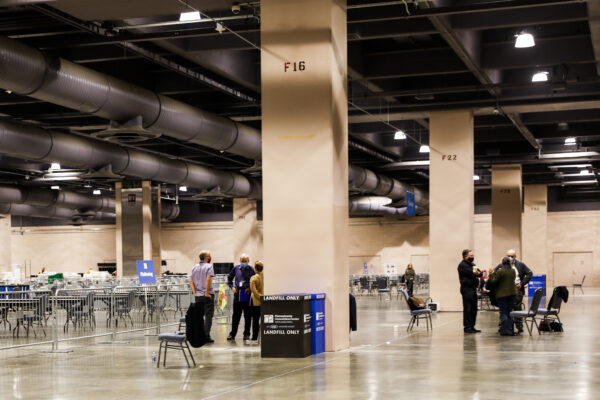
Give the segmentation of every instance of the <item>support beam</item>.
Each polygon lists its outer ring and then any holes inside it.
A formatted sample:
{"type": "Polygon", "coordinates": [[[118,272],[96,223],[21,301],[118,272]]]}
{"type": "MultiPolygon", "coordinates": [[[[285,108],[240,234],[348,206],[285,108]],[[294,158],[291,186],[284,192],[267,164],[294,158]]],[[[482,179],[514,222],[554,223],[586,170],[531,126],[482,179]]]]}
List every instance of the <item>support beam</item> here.
{"type": "Polygon", "coordinates": [[[513,249],[519,254],[521,254],[521,218],[522,196],[522,170],[521,165],[494,165],[492,168],[492,264],[500,263],[501,258],[506,255],[507,250],[513,249]]]}
{"type": "Polygon", "coordinates": [[[550,272],[548,266],[550,261],[547,251],[547,185],[524,185],[524,209],[522,225],[522,255],[518,255],[518,259],[523,260],[535,274],[547,274],[550,272]]]}
{"type": "Polygon", "coordinates": [[[0,272],[10,272],[11,270],[10,264],[12,263],[11,242],[11,215],[0,215],[0,272]]]}

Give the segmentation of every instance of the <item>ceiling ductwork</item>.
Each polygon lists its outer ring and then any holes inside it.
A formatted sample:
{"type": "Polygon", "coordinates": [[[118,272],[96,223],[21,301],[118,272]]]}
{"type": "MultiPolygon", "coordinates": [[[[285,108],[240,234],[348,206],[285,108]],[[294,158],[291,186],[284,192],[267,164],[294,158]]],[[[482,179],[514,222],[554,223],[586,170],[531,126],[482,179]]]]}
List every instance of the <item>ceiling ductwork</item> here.
{"type": "MultiPolygon", "coordinates": [[[[51,190],[38,188],[0,185],[0,203],[8,203],[29,205],[35,207],[35,211],[44,208],[59,208],[63,209],[77,210],[82,213],[85,212],[107,213],[111,216],[115,211],[115,199],[111,197],[85,194],[70,191],[56,190],[51,190]]],[[[161,202],[161,219],[168,221],[175,219],[179,216],[180,210],[179,206],[173,202],[161,202]]]]}
{"type": "Polygon", "coordinates": [[[19,216],[24,216],[59,219],[69,219],[73,225],[80,225],[91,220],[108,220],[115,219],[115,213],[95,212],[96,213],[89,212],[83,213],[79,211],[65,208],[51,207],[42,207],[25,204],[20,204],[0,203],[0,214],[7,214],[19,216]]]}
{"type": "Polygon", "coordinates": [[[369,193],[380,196],[384,196],[391,199],[395,202],[406,199],[406,192],[412,192],[415,197],[415,204],[423,209],[427,209],[429,205],[428,197],[427,193],[413,186],[405,184],[395,179],[379,174],[367,169],[353,165],[349,165],[349,185],[351,189],[364,193],[369,193]]]}
{"type": "Polygon", "coordinates": [[[3,89],[115,121],[121,125],[140,117],[144,129],[167,135],[187,143],[192,143],[256,160],[261,158],[261,136],[258,130],[129,83],[60,58],[50,56],[31,46],[0,36],[0,85],[3,89]]]}
{"type": "Polygon", "coordinates": [[[406,214],[406,207],[394,208],[396,207],[390,207],[386,205],[390,199],[385,197],[367,196],[358,196],[350,198],[349,203],[349,210],[350,216],[359,217],[371,217],[375,216],[398,219],[407,219],[411,217],[406,214]]]}
{"type": "Polygon", "coordinates": [[[103,141],[59,132],[49,131],[36,127],[22,125],[0,120],[0,154],[27,160],[57,162],[67,167],[98,170],[110,168],[113,173],[129,177],[187,186],[201,190],[220,193],[227,196],[260,198],[261,190],[260,183],[253,181],[238,173],[219,171],[186,162],[152,154],[103,141]]]}

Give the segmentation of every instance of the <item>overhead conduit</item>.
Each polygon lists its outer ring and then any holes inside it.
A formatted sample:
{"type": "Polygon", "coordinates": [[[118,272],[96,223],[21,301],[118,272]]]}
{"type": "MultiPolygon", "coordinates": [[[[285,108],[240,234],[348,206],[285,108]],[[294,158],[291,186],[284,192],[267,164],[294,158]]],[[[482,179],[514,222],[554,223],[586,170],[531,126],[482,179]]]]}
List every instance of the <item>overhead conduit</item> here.
{"type": "MultiPolygon", "coordinates": [[[[257,160],[261,159],[261,136],[258,130],[156,93],[60,58],[49,56],[39,50],[25,44],[0,36],[0,87],[25,95],[120,122],[128,121],[138,116],[142,117],[144,127],[183,141],[197,144],[257,160]]],[[[349,169],[350,187],[363,193],[371,193],[399,200],[403,199],[408,189],[415,194],[416,204],[426,209],[428,204],[427,194],[413,187],[363,168],[351,165],[349,169]]],[[[162,171],[155,171],[155,180],[170,183],[178,183],[177,174],[185,175],[181,166],[163,165],[162,171]],[[170,175],[177,170],[176,177],[170,175]]],[[[247,196],[247,179],[234,179],[220,178],[233,184],[228,194],[241,197],[247,196]]],[[[134,167],[128,167],[122,157],[113,166],[113,171],[137,177],[141,172],[134,167]]],[[[147,175],[157,163],[145,162],[141,159],[155,157],[141,151],[137,156],[137,167],[143,169],[147,175]]],[[[115,146],[111,146],[118,153],[135,152],[115,146]]],[[[71,135],[52,133],[66,142],[71,135]]],[[[222,185],[221,189],[228,189],[227,185],[222,185]]],[[[200,167],[194,166],[197,173],[200,167]]]]}
{"type": "Polygon", "coordinates": [[[0,87],[24,95],[123,123],[141,116],[144,128],[168,135],[184,142],[196,144],[257,160],[261,157],[261,136],[258,130],[129,83],[60,58],[50,56],[28,45],[0,36],[0,87]]]}
{"type": "Polygon", "coordinates": [[[74,220],[83,220],[87,221],[92,220],[98,220],[115,219],[115,213],[97,212],[93,215],[86,216],[84,219],[80,218],[79,211],[65,208],[53,207],[34,206],[26,204],[20,204],[0,203],[0,214],[7,214],[21,216],[27,216],[45,218],[65,219],[74,220]]]}
{"type": "Polygon", "coordinates": [[[151,154],[103,141],[13,123],[0,119],[0,153],[21,159],[54,162],[74,168],[99,169],[110,165],[114,173],[126,176],[186,186],[202,190],[217,190],[227,196],[260,198],[261,189],[258,182],[252,181],[240,174],[216,170],[185,162],[151,154]]]}
{"type": "Polygon", "coordinates": [[[386,206],[384,201],[386,197],[366,196],[350,197],[349,206],[349,211],[351,216],[362,217],[378,216],[382,217],[400,219],[406,219],[410,217],[406,213],[406,207],[402,207],[398,208],[386,206]]]}
{"type": "MultiPolygon", "coordinates": [[[[115,199],[111,197],[105,196],[84,194],[70,191],[59,190],[51,190],[39,188],[16,186],[0,185],[0,203],[8,203],[29,205],[35,207],[43,207],[56,208],[85,211],[93,211],[99,213],[105,213],[114,214],[115,210],[115,199]]],[[[172,202],[161,202],[161,218],[165,220],[172,220],[178,217],[180,210],[179,206],[172,202]]]]}

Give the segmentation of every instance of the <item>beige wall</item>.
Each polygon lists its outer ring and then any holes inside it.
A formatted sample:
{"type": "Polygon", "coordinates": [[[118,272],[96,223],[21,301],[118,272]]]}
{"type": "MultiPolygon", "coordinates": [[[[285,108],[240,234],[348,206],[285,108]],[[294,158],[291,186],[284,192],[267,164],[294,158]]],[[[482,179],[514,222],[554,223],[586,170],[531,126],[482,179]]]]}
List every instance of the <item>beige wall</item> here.
{"type": "Polygon", "coordinates": [[[0,272],[6,271],[10,271],[11,269],[10,265],[12,261],[11,250],[11,233],[10,220],[11,220],[9,215],[0,215],[0,272]]]}
{"type": "MultiPolygon", "coordinates": [[[[42,266],[59,271],[75,271],[82,272],[102,261],[115,261],[115,228],[103,226],[77,227],[53,227],[23,228],[22,232],[17,228],[12,228],[12,263],[21,263],[25,260],[31,260],[32,272],[37,272],[42,266]]],[[[350,240],[349,256],[353,258],[374,258],[380,267],[386,263],[394,263],[401,272],[414,255],[429,254],[428,217],[417,217],[407,221],[392,221],[381,219],[351,219],[349,228],[350,240]]],[[[170,271],[187,273],[196,262],[199,250],[206,248],[212,250],[214,262],[233,262],[233,222],[217,222],[213,223],[198,223],[166,224],[162,229],[163,259],[168,260],[170,271]]],[[[600,211],[571,212],[548,213],[548,237],[546,257],[550,284],[552,284],[552,272],[553,252],[593,252],[593,276],[585,279],[588,285],[600,286],[600,211]]],[[[496,265],[498,260],[492,261],[491,238],[491,214],[475,215],[474,231],[476,264],[485,267],[496,265]]],[[[370,274],[382,272],[377,270],[369,270],[370,274]]],[[[257,258],[251,254],[252,262],[257,258]]],[[[457,255],[456,264],[461,256],[457,255]]],[[[452,270],[456,265],[449,265],[452,270]]]]}

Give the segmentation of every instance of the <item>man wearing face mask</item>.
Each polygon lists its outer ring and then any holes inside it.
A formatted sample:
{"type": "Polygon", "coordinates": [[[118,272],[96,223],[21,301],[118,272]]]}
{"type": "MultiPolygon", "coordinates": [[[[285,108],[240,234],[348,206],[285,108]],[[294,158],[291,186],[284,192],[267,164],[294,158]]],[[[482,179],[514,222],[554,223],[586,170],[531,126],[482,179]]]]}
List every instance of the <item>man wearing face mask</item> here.
{"type": "Polygon", "coordinates": [[[255,273],[254,268],[249,263],[249,258],[247,254],[242,254],[240,258],[240,264],[234,267],[229,274],[228,279],[228,286],[233,289],[234,295],[232,328],[227,340],[231,341],[235,340],[242,312],[244,316],[244,325],[243,340],[250,340],[251,313],[250,312],[250,279],[255,273]]]}
{"type": "MultiPolygon", "coordinates": [[[[525,292],[525,286],[529,283],[534,273],[528,268],[526,264],[516,258],[516,252],[513,248],[507,251],[507,257],[509,258],[511,267],[515,270],[516,275],[515,284],[517,288],[517,292],[514,310],[522,310],[520,309],[525,292]]],[[[515,319],[515,325],[519,333],[523,333],[523,324],[522,319],[515,319]]],[[[494,271],[496,271],[502,266],[498,265],[494,271]]]]}
{"type": "Polygon", "coordinates": [[[469,249],[464,249],[462,253],[463,260],[458,264],[458,272],[460,284],[460,291],[462,296],[463,306],[463,325],[465,333],[478,333],[482,331],[475,328],[477,313],[477,288],[479,284],[479,278],[483,275],[474,263],[474,256],[473,251],[469,249]]]}

